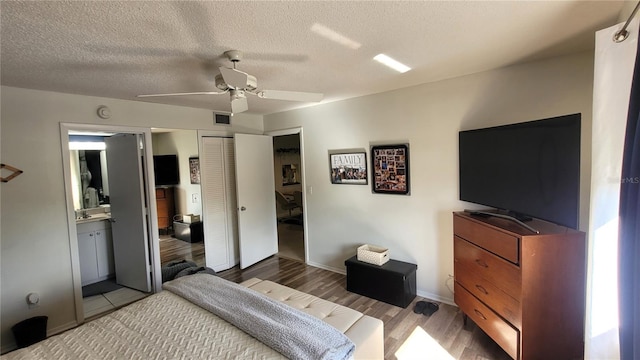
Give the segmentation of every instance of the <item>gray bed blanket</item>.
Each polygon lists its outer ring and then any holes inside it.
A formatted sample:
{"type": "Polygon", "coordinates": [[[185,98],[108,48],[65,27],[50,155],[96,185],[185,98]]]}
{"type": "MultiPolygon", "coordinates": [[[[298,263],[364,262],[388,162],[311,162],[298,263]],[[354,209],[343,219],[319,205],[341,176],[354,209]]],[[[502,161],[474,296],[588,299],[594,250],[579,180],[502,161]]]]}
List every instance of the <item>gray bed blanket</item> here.
{"type": "Polygon", "coordinates": [[[208,274],[196,274],[179,278],[163,284],[163,288],[172,292],[211,312],[244,331],[290,359],[352,359],[355,349],[353,342],[341,332],[322,321],[316,318],[243,286],[208,274]]]}

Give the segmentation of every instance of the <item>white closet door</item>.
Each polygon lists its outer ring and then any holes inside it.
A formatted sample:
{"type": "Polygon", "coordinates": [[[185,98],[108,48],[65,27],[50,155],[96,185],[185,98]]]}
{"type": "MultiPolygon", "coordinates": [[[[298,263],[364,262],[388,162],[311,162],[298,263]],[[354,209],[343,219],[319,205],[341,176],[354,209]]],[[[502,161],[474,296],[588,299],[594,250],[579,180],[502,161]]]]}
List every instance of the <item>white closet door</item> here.
{"type": "Polygon", "coordinates": [[[229,255],[234,246],[234,239],[229,232],[230,227],[228,217],[230,202],[226,189],[228,187],[227,178],[228,169],[225,165],[229,163],[225,154],[225,144],[229,139],[210,137],[202,137],[202,151],[200,155],[201,178],[203,209],[203,218],[205,245],[205,256],[206,266],[218,271],[225,270],[234,266],[234,260],[229,255]]]}
{"type": "Polygon", "coordinates": [[[237,231],[238,227],[237,210],[236,181],[234,140],[231,138],[224,138],[223,140],[225,171],[225,182],[226,186],[225,191],[227,202],[227,234],[229,246],[228,248],[229,252],[228,259],[230,263],[230,267],[234,266],[239,263],[239,249],[237,231]]]}

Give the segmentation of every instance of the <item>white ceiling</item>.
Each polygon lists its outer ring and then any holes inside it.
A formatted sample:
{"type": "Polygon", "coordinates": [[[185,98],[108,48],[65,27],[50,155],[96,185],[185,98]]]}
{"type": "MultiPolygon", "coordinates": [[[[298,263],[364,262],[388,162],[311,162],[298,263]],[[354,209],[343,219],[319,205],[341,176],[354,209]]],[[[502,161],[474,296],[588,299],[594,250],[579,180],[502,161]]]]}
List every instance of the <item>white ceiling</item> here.
{"type": "MultiPolygon", "coordinates": [[[[137,99],[136,94],[206,91],[216,91],[213,81],[219,66],[230,66],[221,53],[231,49],[242,50],[246,55],[237,68],[257,77],[259,89],[286,90],[324,93],[326,102],[401,88],[534,60],[592,49],[595,31],[616,23],[624,1],[281,1],[140,2],[136,1],[1,1],[0,60],[2,85],[131,100],[154,102],[230,112],[229,94],[137,99]],[[361,44],[358,49],[351,49],[320,36],[309,30],[317,22],[361,44]],[[384,53],[410,66],[411,70],[401,75],[372,60],[377,53],[384,53]]],[[[249,113],[270,114],[312,104],[262,99],[249,95],[249,113]]]]}

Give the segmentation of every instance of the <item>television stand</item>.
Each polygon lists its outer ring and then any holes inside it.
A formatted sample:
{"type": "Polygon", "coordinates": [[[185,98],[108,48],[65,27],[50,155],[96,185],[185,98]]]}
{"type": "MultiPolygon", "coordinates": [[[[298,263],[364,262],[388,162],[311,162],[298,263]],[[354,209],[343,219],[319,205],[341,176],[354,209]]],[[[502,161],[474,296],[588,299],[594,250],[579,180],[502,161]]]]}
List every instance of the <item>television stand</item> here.
{"type": "Polygon", "coordinates": [[[509,220],[515,222],[533,232],[537,234],[541,232],[523,222],[512,216],[496,213],[484,211],[469,210],[465,210],[465,212],[467,212],[471,214],[472,215],[477,215],[489,217],[497,217],[509,220]]]}

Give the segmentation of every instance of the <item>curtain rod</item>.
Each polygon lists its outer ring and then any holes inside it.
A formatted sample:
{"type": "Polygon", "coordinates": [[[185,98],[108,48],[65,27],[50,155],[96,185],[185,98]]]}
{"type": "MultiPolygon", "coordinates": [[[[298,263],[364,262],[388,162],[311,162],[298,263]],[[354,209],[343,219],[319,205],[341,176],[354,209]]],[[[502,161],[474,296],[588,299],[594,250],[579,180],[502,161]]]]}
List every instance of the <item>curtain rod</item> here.
{"type": "Polygon", "coordinates": [[[629,33],[626,29],[636,14],[640,6],[640,0],[623,26],[619,31],[614,34],[613,41],[619,43],[623,41],[628,37],[629,33]]]}

